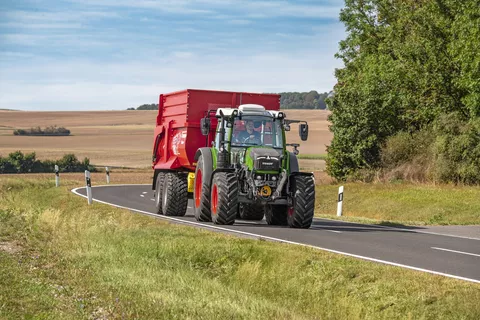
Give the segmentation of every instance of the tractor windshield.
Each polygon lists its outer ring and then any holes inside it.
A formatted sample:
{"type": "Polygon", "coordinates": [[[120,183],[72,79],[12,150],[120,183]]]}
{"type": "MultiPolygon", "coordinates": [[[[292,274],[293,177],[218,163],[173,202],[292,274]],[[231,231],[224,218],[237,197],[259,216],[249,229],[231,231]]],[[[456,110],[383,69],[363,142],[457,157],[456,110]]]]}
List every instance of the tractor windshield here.
{"type": "Polygon", "coordinates": [[[283,135],[281,121],[277,120],[267,116],[248,116],[244,115],[241,119],[235,119],[233,126],[232,138],[231,143],[232,147],[240,147],[256,145],[283,149],[283,135]]]}

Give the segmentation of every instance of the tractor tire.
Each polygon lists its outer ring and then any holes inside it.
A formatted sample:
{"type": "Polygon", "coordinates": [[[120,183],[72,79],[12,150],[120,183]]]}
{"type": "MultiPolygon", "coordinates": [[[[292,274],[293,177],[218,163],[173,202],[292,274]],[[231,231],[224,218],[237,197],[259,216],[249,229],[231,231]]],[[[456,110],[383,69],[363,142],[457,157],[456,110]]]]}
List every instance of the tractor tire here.
{"type": "Polygon", "coordinates": [[[259,221],[263,219],[264,215],[264,206],[255,204],[239,204],[238,213],[239,218],[245,220],[252,220],[259,221]]]}
{"type": "Polygon", "coordinates": [[[187,177],[182,174],[170,173],[166,173],[163,185],[162,200],[162,211],[164,215],[169,216],[184,216],[186,212],[187,208],[188,200],[188,188],[187,177]]]}
{"type": "Polygon", "coordinates": [[[268,203],[265,207],[265,218],[268,225],[273,225],[284,226],[288,225],[287,217],[287,213],[288,209],[286,205],[268,205],[268,203]]]}
{"type": "Polygon", "coordinates": [[[155,190],[155,194],[154,194],[156,209],[156,214],[162,215],[163,213],[162,207],[163,191],[163,185],[165,177],[165,173],[163,172],[159,172],[156,179],[155,190]]]}
{"type": "Polygon", "coordinates": [[[212,218],[210,210],[210,179],[212,172],[212,162],[210,157],[210,161],[202,155],[198,159],[195,172],[194,189],[193,195],[194,209],[194,215],[197,221],[203,222],[207,222],[212,221],[212,218]]]}
{"type": "Polygon", "coordinates": [[[211,188],[211,214],[213,223],[221,225],[231,225],[235,222],[235,218],[237,213],[238,199],[238,185],[236,173],[224,172],[219,172],[214,176],[211,188]]]}
{"type": "Polygon", "coordinates": [[[311,227],[314,215],[315,195],[315,185],[313,177],[309,176],[292,176],[293,203],[292,207],[289,207],[287,217],[288,225],[293,228],[302,228],[306,229],[311,227]]]}

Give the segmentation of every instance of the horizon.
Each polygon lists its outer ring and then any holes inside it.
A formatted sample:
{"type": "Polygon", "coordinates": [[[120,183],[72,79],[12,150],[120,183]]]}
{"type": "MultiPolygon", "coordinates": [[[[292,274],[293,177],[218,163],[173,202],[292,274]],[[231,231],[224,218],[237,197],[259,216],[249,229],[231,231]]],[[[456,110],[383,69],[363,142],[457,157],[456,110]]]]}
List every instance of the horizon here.
{"type": "Polygon", "coordinates": [[[23,0],[12,3],[0,3],[0,44],[0,108],[24,111],[95,111],[124,110],[144,104],[157,103],[159,94],[193,87],[198,89],[268,93],[316,91],[320,93],[331,91],[335,83],[334,70],[343,66],[334,56],[338,49],[338,42],[346,37],[345,29],[338,19],[344,0],[304,1],[245,1],[240,4],[231,0],[174,1],[128,0],[71,0],[38,2],[31,0],[23,0]]]}

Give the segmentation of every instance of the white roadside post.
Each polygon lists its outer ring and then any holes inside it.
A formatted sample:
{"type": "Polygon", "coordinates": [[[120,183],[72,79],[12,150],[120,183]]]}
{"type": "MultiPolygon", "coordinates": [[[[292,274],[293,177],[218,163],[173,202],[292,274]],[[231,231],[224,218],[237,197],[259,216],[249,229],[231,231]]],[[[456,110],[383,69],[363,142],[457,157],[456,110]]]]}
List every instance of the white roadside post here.
{"type": "Polygon", "coordinates": [[[59,174],[59,169],[58,165],[55,165],[55,181],[56,187],[59,187],[60,183],[59,174]]]}
{"type": "Polygon", "coordinates": [[[342,216],[343,204],[343,200],[344,186],[340,186],[339,188],[338,195],[337,214],[338,217],[342,216]]]}
{"type": "Polygon", "coordinates": [[[105,167],[106,171],[106,181],[108,185],[110,182],[110,176],[109,167],[105,167]]]}
{"type": "Polygon", "coordinates": [[[91,183],[90,172],[87,170],[85,170],[85,176],[87,193],[88,203],[90,206],[92,203],[92,196],[91,183]]]}

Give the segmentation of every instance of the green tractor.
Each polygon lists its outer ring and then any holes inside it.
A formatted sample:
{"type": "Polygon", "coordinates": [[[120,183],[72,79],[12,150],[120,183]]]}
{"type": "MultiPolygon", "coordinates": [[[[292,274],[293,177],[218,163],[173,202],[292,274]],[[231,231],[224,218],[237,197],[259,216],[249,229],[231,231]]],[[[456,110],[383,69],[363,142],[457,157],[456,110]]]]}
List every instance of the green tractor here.
{"type": "Polygon", "coordinates": [[[299,132],[302,142],[308,139],[308,125],[305,121],[287,120],[283,112],[267,110],[261,105],[248,104],[233,108],[220,108],[201,119],[200,123],[202,134],[207,136],[210,132],[211,120],[214,115],[218,121],[215,138],[211,148],[206,147],[198,149],[195,155],[196,166],[193,190],[194,212],[197,221],[212,221],[216,224],[231,225],[236,219],[251,220],[262,220],[264,216],[269,225],[287,225],[294,228],[309,228],[313,221],[315,202],[315,185],[313,173],[300,172],[297,157],[299,144],[286,144],[285,131],[290,131],[290,123],[300,123],[299,132]],[[295,149],[291,152],[286,150],[287,145],[295,149]]]}

